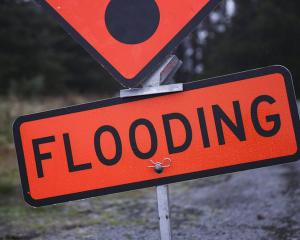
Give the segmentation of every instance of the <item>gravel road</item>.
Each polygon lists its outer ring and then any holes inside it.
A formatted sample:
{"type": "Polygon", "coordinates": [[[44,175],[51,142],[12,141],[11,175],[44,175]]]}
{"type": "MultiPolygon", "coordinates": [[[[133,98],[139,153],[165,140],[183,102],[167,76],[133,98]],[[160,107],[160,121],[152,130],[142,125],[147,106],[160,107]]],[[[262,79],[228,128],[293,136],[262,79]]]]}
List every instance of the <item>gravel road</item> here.
{"type": "MultiPolygon", "coordinates": [[[[191,181],[170,185],[171,209],[172,226],[174,239],[218,239],[261,240],[265,239],[280,240],[295,240],[300,239],[300,163],[293,163],[232,174],[191,181]]],[[[116,239],[120,240],[137,239],[159,239],[157,212],[155,189],[141,190],[104,197],[95,198],[91,201],[81,201],[67,204],[75,206],[84,218],[101,219],[99,223],[90,225],[78,224],[63,228],[59,228],[54,231],[48,231],[44,234],[30,239],[97,239],[101,240],[116,239]]]]}

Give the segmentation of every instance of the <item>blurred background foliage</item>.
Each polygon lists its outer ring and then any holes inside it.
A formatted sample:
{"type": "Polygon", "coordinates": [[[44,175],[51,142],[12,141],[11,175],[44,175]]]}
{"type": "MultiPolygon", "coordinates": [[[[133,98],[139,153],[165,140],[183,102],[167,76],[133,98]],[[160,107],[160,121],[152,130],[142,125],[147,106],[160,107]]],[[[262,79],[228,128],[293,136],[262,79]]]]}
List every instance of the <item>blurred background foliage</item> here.
{"type": "MultiPolygon", "coordinates": [[[[77,229],[81,232],[84,226],[96,225],[98,230],[100,224],[112,223],[118,226],[123,224],[114,216],[122,216],[125,210],[135,208],[139,198],[144,192],[134,191],[115,196],[109,196],[99,204],[99,198],[46,208],[32,209],[23,202],[16,158],[11,131],[12,122],[17,116],[59,107],[91,101],[118,94],[119,84],[95,61],[49,16],[32,1],[26,0],[0,0],[0,168],[0,239],[43,239],[43,233],[48,231],[50,235],[63,229],[77,229]],[[125,199],[123,210],[113,207],[120,205],[119,199],[125,199]],[[114,197],[118,202],[112,201],[114,197]]],[[[184,63],[175,79],[180,82],[187,82],[274,64],[284,65],[290,69],[294,77],[297,94],[300,98],[300,0],[225,0],[176,49],[176,54],[184,63]]],[[[289,236],[289,231],[296,231],[288,217],[283,219],[290,224],[280,225],[277,230],[289,236]]],[[[188,215],[180,213],[185,223],[190,224],[188,215]]],[[[294,188],[288,185],[289,192],[282,193],[287,197],[294,188]]],[[[142,208],[145,209],[145,200],[142,200],[142,208]]],[[[215,208],[209,211],[219,214],[215,208]]],[[[298,199],[295,193],[291,199],[298,199]]],[[[294,172],[290,177],[297,176],[294,172]]],[[[266,222],[260,221],[264,226],[266,222]]],[[[131,216],[136,216],[129,211],[131,216]]]]}
{"type": "MultiPolygon", "coordinates": [[[[176,81],[185,82],[275,64],[282,64],[290,69],[294,77],[297,95],[300,96],[300,46],[300,1],[292,0],[225,0],[204,22],[199,25],[195,32],[185,39],[175,52],[184,63],[176,77],[176,81]]],[[[62,95],[67,93],[86,94],[92,94],[113,93],[118,91],[120,87],[104,69],[97,63],[74,41],[64,31],[53,19],[31,1],[19,0],[0,0],[0,95],[26,97],[52,95],[62,95]]]]}

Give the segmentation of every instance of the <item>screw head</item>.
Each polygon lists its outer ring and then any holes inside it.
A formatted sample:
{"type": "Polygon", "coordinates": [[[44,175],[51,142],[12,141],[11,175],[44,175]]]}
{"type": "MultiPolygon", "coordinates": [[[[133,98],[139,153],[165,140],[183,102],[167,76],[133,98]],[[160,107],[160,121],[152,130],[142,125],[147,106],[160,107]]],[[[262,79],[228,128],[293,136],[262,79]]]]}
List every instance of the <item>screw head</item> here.
{"type": "Polygon", "coordinates": [[[154,167],[155,172],[159,174],[162,173],[164,169],[163,168],[161,164],[156,164],[154,167]]]}

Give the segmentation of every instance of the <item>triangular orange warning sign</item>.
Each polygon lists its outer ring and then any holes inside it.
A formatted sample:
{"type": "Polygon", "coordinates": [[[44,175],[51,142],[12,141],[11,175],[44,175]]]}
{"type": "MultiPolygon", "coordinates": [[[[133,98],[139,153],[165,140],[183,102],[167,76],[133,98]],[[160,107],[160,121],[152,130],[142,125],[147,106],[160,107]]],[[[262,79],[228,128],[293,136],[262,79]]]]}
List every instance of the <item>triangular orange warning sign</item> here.
{"type": "Polygon", "coordinates": [[[48,10],[57,19],[70,35],[74,38],[123,85],[129,87],[136,86],[153,72],[163,60],[193,29],[221,0],[35,0],[42,6],[48,10]]]}

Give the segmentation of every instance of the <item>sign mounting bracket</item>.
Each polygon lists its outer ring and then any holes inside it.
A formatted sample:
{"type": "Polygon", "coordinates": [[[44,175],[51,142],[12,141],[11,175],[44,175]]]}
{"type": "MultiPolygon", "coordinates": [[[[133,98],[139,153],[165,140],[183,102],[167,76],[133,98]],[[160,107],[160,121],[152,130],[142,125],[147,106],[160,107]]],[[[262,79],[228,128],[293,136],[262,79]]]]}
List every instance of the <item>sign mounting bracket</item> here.
{"type": "Polygon", "coordinates": [[[182,61],[178,59],[175,55],[170,55],[161,65],[148,79],[144,81],[141,88],[132,88],[120,90],[120,97],[122,98],[139,96],[148,95],[152,95],[164,93],[177,92],[183,91],[183,83],[173,83],[174,81],[173,77],[182,64],[182,61]],[[167,85],[161,85],[165,83],[167,85]]]}

